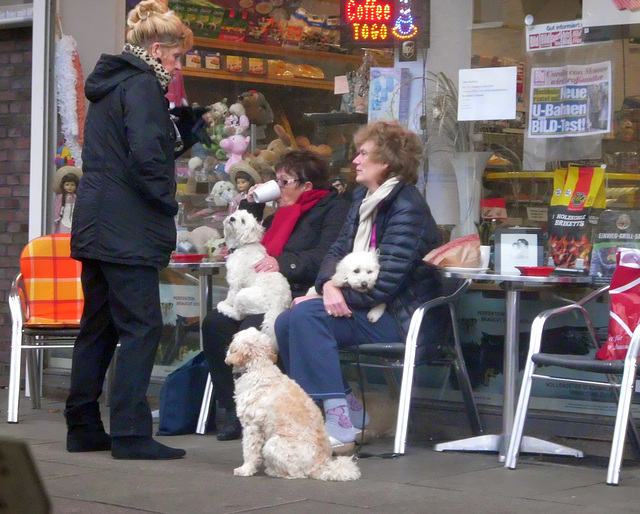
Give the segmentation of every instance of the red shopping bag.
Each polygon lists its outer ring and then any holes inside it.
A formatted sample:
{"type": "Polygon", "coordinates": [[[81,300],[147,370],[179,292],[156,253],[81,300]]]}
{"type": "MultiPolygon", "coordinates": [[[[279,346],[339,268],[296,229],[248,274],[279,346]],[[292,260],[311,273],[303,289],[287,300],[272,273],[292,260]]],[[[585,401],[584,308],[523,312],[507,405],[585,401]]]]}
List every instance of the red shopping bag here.
{"type": "Polygon", "coordinates": [[[617,254],[617,264],[612,276],[610,290],[610,313],[608,337],[607,342],[596,352],[596,358],[602,360],[617,360],[624,359],[634,331],[640,321],[640,249],[620,249],[617,254]]]}

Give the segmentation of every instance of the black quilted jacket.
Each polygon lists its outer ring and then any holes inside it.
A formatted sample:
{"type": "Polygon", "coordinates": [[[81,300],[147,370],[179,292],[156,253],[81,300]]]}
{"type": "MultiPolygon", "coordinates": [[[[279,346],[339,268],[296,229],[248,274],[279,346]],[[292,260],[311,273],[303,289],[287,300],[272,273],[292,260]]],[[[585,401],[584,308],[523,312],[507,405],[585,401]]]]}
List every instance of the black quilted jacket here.
{"type": "MultiPolygon", "coordinates": [[[[423,197],[415,186],[400,182],[379,205],[376,221],[376,242],[380,255],[381,270],[374,289],[364,295],[349,289],[342,289],[345,299],[351,309],[360,310],[367,310],[380,303],[386,303],[389,311],[394,317],[402,332],[406,335],[413,312],[422,303],[439,295],[440,291],[439,281],[432,270],[421,260],[427,253],[439,245],[437,226],[423,197]]],[[[336,264],[347,254],[351,252],[359,221],[359,207],[367,190],[362,186],[354,192],[353,203],[339,237],[329,250],[321,266],[315,286],[321,292],[323,284],[335,273],[336,264]]]]}
{"type": "Polygon", "coordinates": [[[103,55],[86,82],[86,95],[91,102],[86,121],[83,153],[83,176],[79,185],[72,226],[71,255],[77,259],[92,259],[121,264],[165,267],[176,244],[176,232],[174,218],[178,208],[175,198],[174,157],[174,132],[163,91],[151,68],[133,55],[124,53],[116,56],[103,55]]]}

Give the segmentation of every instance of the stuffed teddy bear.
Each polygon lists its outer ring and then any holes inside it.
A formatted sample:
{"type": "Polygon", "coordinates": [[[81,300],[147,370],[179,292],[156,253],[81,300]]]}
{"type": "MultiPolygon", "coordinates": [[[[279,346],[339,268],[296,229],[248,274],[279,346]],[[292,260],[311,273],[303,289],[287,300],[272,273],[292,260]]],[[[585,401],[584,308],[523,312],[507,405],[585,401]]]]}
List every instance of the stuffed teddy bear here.
{"type": "Polygon", "coordinates": [[[228,156],[228,159],[225,165],[225,171],[228,173],[230,167],[234,164],[242,161],[243,156],[250,142],[250,137],[246,135],[246,137],[241,134],[236,134],[223,139],[220,143],[220,147],[226,151],[228,156]]]}
{"type": "Polygon", "coordinates": [[[256,125],[267,125],[274,122],[274,115],[272,110],[263,93],[258,92],[254,90],[250,90],[241,94],[238,99],[238,102],[243,105],[247,116],[250,122],[256,125]]]}
{"type": "Polygon", "coordinates": [[[274,129],[278,137],[270,142],[266,148],[256,150],[254,158],[251,163],[254,168],[260,172],[272,169],[279,158],[283,153],[295,147],[295,142],[281,125],[274,125],[274,129]]]}

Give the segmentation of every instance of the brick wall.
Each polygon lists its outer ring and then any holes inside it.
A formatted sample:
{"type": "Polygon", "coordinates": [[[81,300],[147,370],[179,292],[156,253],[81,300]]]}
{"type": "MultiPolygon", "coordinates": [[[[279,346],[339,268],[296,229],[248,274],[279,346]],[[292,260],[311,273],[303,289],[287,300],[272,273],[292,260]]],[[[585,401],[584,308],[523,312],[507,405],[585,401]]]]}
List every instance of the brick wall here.
{"type": "Polygon", "coordinates": [[[11,320],[7,301],[12,279],[18,271],[18,259],[20,251],[28,241],[30,131],[31,105],[32,35],[31,26],[24,28],[0,29],[0,385],[6,385],[8,381],[8,365],[10,356],[11,320]]]}

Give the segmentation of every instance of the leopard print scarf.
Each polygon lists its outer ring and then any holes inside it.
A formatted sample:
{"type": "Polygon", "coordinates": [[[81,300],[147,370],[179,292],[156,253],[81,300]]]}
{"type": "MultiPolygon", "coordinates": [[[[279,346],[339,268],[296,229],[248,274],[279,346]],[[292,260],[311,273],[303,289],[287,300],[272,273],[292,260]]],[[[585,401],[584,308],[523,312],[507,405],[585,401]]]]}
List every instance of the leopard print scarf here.
{"type": "Polygon", "coordinates": [[[129,53],[139,58],[153,69],[158,80],[165,91],[167,91],[171,80],[171,76],[157,59],[153,58],[145,49],[128,43],[126,43],[124,47],[124,52],[129,53]]]}

